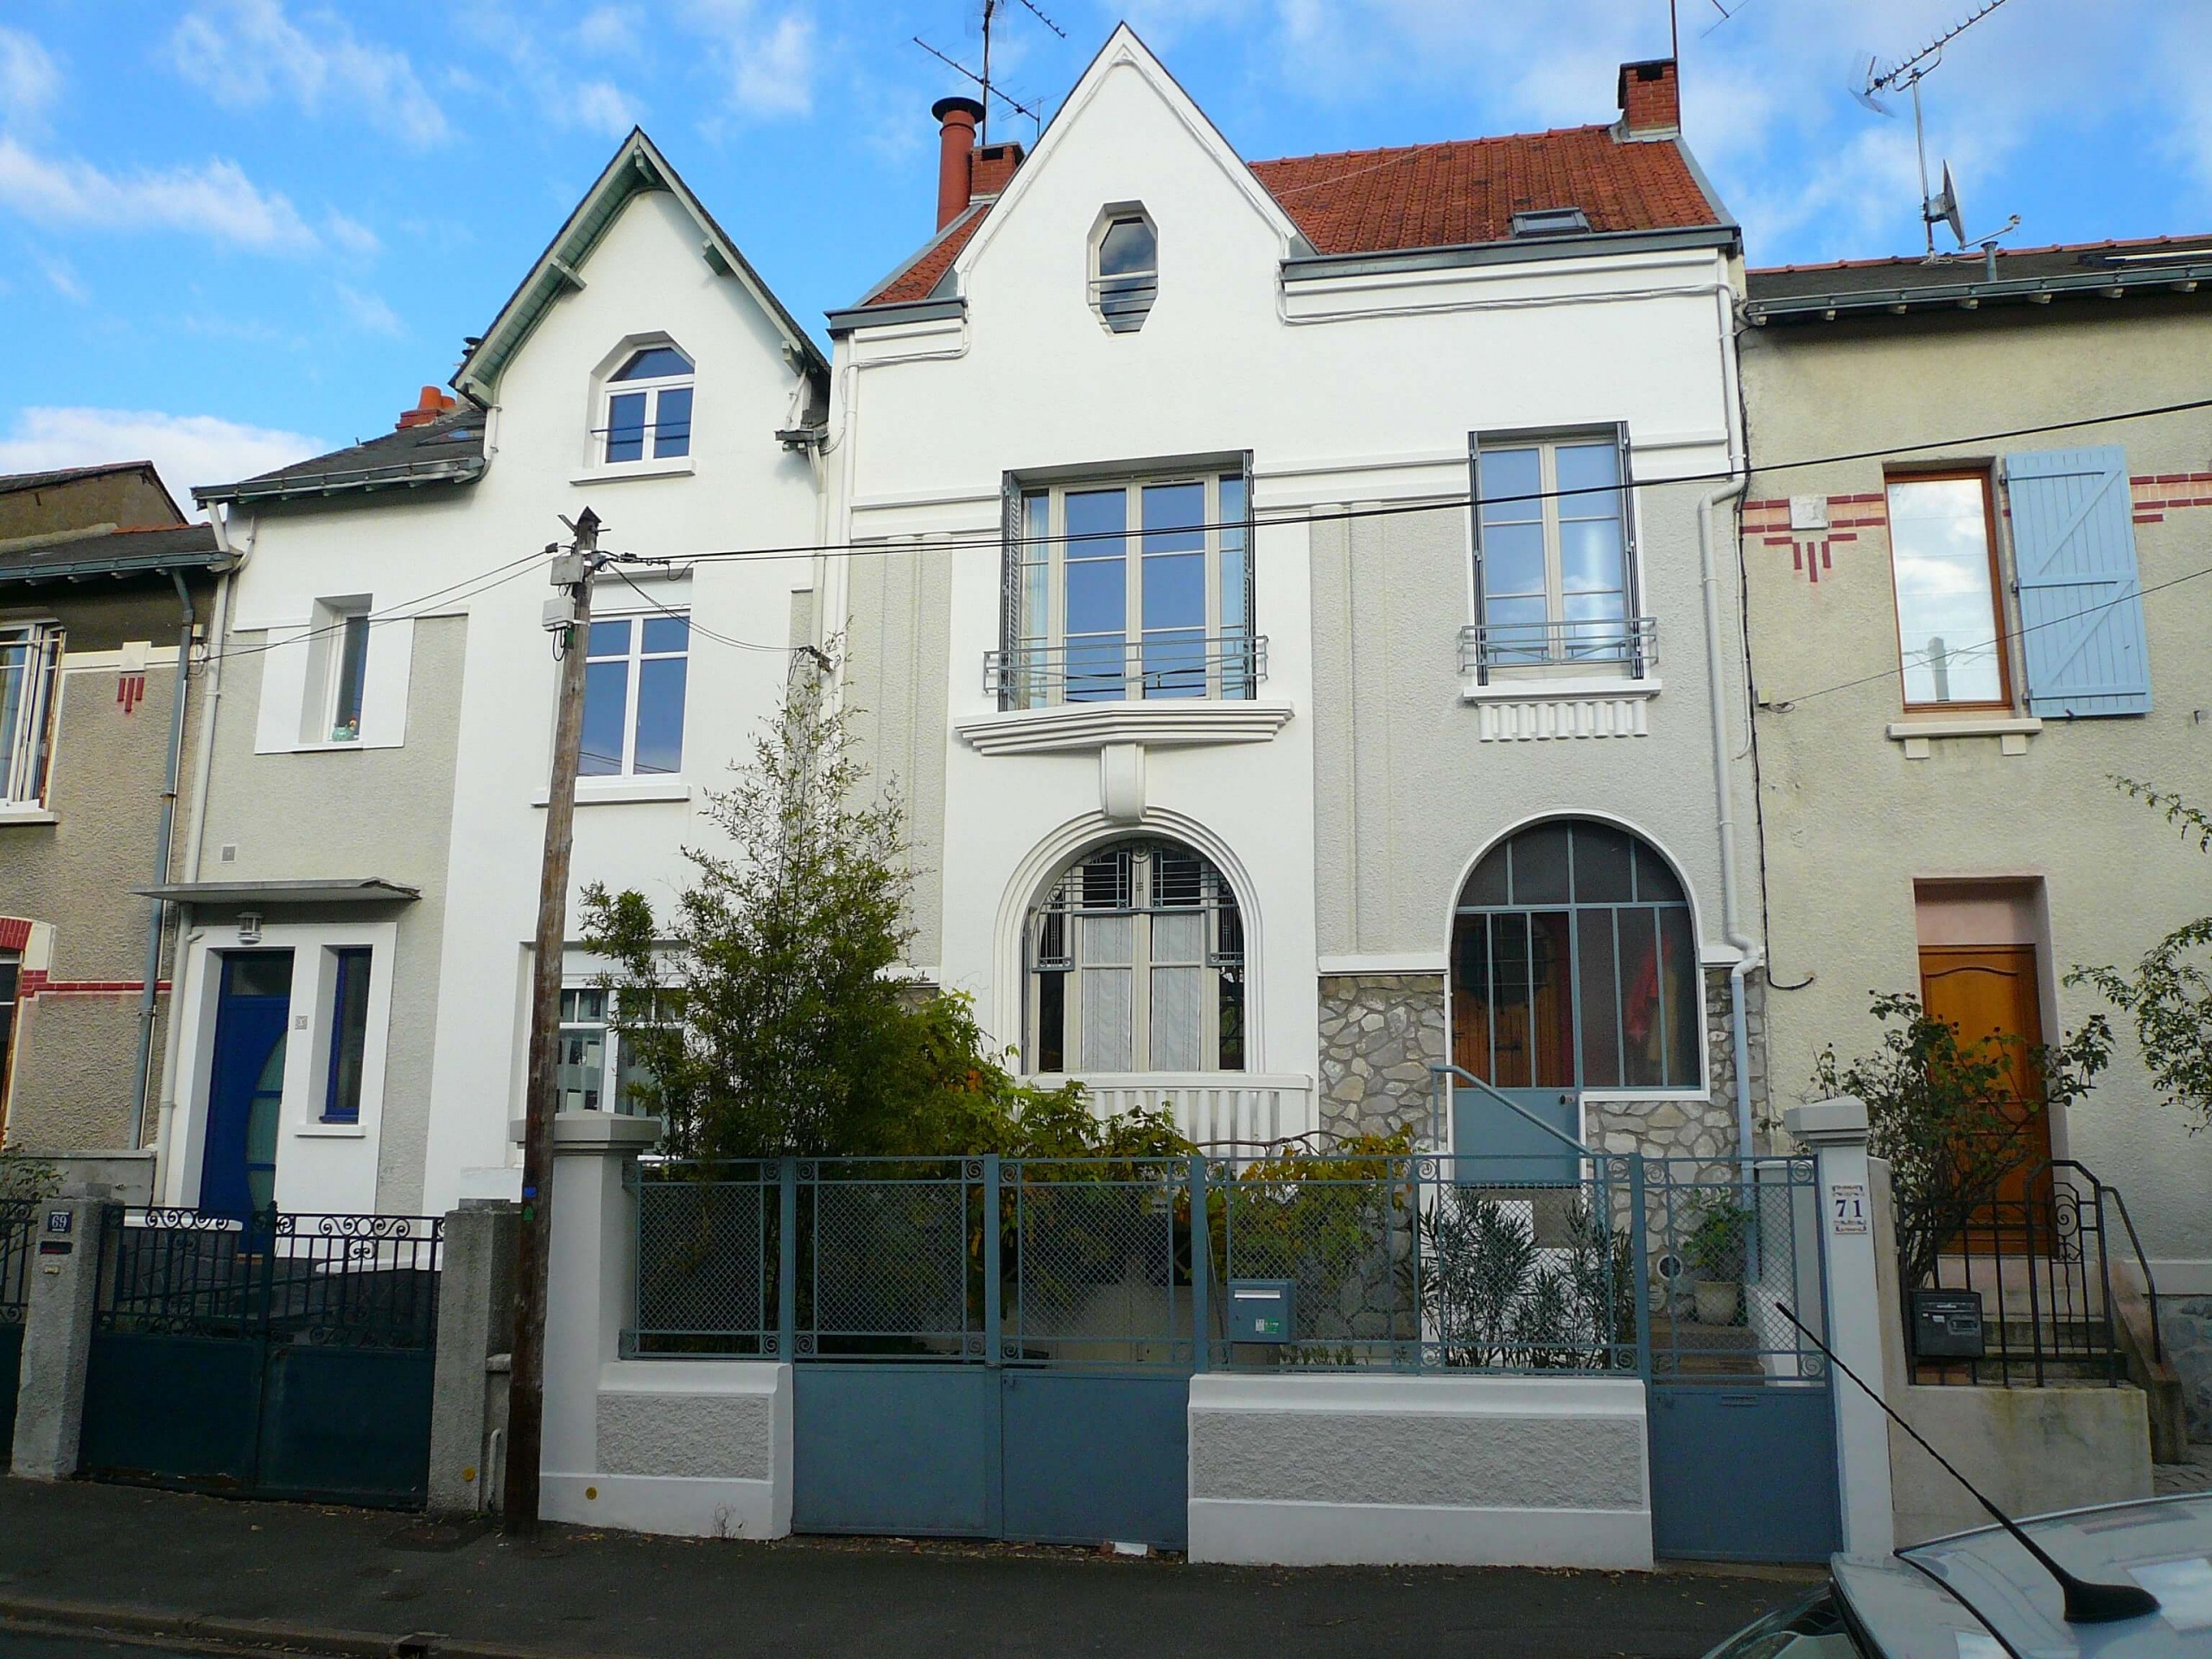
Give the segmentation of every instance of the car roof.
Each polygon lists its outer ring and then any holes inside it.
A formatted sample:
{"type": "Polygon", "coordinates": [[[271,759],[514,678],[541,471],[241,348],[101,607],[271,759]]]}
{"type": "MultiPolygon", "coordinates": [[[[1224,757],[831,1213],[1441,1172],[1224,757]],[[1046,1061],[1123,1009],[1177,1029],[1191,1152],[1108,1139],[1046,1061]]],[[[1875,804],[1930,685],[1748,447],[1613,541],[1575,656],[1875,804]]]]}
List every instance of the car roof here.
{"type": "Polygon", "coordinates": [[[1857,1622],[1886,1659],[1966,1659],[1990,1651],[1983,1626],[2022,1659],[2212,1659],[2212,1494],[2186,1494],[2024,1519],[2021,1528],[2071,1573],[2084,1580],[2143,1585],[2161,1599],[2160,1612],[2107,1624],[2069,1624],[2063,1619],[2061,1588],[2010,1534],[1993,1525],[1902,1549],[1890,1560],[1838,1558],[1832,1567],[1838,1588],[1857,1622]]]}

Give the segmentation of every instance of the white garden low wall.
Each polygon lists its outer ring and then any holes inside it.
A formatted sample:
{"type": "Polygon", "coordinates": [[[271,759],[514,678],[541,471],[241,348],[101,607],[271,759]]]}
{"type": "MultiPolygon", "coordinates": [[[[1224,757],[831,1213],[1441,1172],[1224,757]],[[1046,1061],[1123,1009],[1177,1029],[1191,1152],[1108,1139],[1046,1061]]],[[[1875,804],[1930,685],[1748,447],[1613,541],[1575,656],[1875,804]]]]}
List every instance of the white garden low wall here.
{"type": "Polygon", "coordinates": [[[789,1364],[752,1361],[659,1359],[608,1363],[601,1367],[596,1399],[595,1455],[590,1470],[543,1472],[541,1512],[553,1520],[667,1535],[761,1538],[785,1537],[791,1530],[792,1483],[792,1378],[789,1364]]]}
{"type": "Polygon", "coordinates": [[[1588,1377],[1204,1375],[1192,1379],[1189,1421],[1189,1554],[1193,1561],[1296,1565],[1414,1563],[1648,1569],[1653,1565],[1645,1395],[1642,1381],[1588,1377]]]}

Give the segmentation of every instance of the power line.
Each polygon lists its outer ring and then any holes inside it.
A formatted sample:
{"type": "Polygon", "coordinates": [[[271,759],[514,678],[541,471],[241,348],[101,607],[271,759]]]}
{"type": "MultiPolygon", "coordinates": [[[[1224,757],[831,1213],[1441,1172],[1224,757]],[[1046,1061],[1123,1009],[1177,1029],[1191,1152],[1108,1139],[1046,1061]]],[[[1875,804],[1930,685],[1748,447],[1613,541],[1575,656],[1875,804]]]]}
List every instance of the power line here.
{"type": "MultiPolygon", "coordinates": [[[[428,606],[449,598],[454,602],[474,597],[518,577],[531,565],[541,560],[544,555],[535,552],[459,580],[431,592],[364,614],[371,626],[391,621],[417,620],[422,613],[414,607],[428,606]]],[[[350,620],[360,619],[342,617],[328,624],[259,645],[207,652],[200,660],[205,663],[274,651],[343,630],[350,620]]]]}
{"type": "MultiPolygon", "coordinates": [[[[1269,522],[1322,524],[1462,509],[1474,505],[1501,505],[1615,493],[1624,486],[1615,484],[1559,488],[1482,497],[1471,491],[1425,498],[1421,500],[1332,510],[1278,509],[1244,519],[1123,530],[1015,536],[1011,539],[1032,546],[1123,540],[1144,535],[1239,530],[1269,522]]],[[[1953,435],[1784,461],[1754,463],[1748,470],[1753,476],[1905,454],[2212,409],[2212,397],[1968,435],[1953,435]]],[[[885,556],[926,550],[1003,550],[1008,537],[1002,532],[991,535],[896,543],[792,543],[748,549],[724,549],[670,556],[611,555],[623,563],[671,566],[728,561],[770,562],[826,556],[885,556]]],[[[1651,480],[1653,486],[1723,482],[1747,475],[1738,468],[1651,480]]]]}
{"type": "Polygon", "coordinates": [[[676,611],[642,588],[618,565],[610,565],[608,569],[641,599],[667,617],[685,622],[690,631],[724,645],[742,650],[788,656],[810,650],[808,646],[772,645],[741,640],[720,633],[700,624],[691,613],[676,611]]]}
{"type": "MultiPolygon", "coordinates": [[[[2012,643],[2036,631],[2062,624],[2071,624],[2103,611],[2142,600],[2154,594],[2212,575],[2212,566],[2208,566],[2078,611],[1997,635],[1994,639],[2012,643]]],[[[1787,698],[1764,700],[1758,705],[1774,713],[1787,713],[1801,702],[1857,686],[1892,678],[1903,670],[1886,669],[1787,698]]],[[[1932,659],[1930,653],[1916,653],[1923,664],[1932,659]]]]}

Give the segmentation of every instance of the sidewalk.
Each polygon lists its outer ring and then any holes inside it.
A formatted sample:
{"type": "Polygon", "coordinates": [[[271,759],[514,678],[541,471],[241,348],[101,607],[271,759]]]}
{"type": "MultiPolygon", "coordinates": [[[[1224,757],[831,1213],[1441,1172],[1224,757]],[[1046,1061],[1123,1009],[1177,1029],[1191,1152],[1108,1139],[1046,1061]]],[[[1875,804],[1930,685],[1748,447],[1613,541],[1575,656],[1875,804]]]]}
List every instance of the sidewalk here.
{"type": "Polygon", "coordinates": [[[866,1541],[692,1541],[550,1527],[539,1547],[518,1548],[488,1533],[456,1540],[409,1516],[317,1507],[245,1503],[79,1483],[48,1485],[0,1480],[0,1616],[36,1618],[38,1602],[219,1620],[265,1621],[391,1641],[422,1631],[502,1650],[678,1659],[861,1654],[923,1659],[1071,1653],[1217,1659],[1424,1654],[1564,1659],[1580,1656],[1695,1656],[1760,1611],[1803,1595],[1816,1575],[1810,1573],[1626,1574],[1468,1569],[1239,1569],[1097,1557],[1069,1549],[866,1541]]]}

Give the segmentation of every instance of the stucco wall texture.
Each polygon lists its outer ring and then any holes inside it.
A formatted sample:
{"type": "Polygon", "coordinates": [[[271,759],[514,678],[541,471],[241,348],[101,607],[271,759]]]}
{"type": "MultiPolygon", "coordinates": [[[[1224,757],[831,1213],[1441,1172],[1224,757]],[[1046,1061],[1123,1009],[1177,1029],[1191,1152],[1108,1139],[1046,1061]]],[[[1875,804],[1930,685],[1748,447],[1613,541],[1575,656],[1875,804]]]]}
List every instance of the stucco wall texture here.
{"type": "Polygon", "coordinates": [[[701,1478],[767,1479],[773,1478],[774,1399],[766,1394],[712,1395],[604,1393],[597,1396],[598,1466],[607,1474],[701,1478]]]}
{"type": "MultiPolygon", "coordinates": [[[[2206,800],[2212,756],[2212,657],[2202,646],[2212,619],[2212,587],[2176,581],[2203,565],[2212,508],[2136,514],[2135,529],[2154,702],[2148,715],[2047,721],[2019,755],[2005,755],[1996,735],[1932,739],[1927,759],[1909,759],[1885,727],[1904,719],[1880,460],[1786,467],[1784,461],[1896,445],[1904,463],[1988,467],[2008,452],[2123,445],[2134,478],[2202,470],[2212,445],[2212,413],[2202,410],[1995,440],[1972,436],[2201,397],[2212,318],[2199,303],[2145,299],[1971,313],[1904,332],[1880,324],[1750,330],[1742,354],[1756,471],[1749,497],[1867,495],[1853,540],[1833,540],[1813,582],[1802,548],[1745,537],[1769,899],[1770,1067],[1777,1108],[1806,1096],[1815,1058],[1827,1044],[1847,1057],[1875,1047],[1869,990],[1918,990],[1916,879],[2021,878],[2039,891],[2044,1018],[2047,1039],[2109,1009],[2094,991],[2058,982],[2075,965],[2133,962],[2168,931],[2212,909],[2212,864],[2113,784],[2121,775],[2206,800]]],[[[2120,1019],[2114,1062],[2092,1095],[2053,1122],[2054,1148],[2120,1187],[2164,1282],[2212,1281],[2212,1136],[2190,1135],[2183,1114],[2154,1098],[2127,1022],[2120,1019]]]]}
{"type": "Polygon", "coordinates": [[[1245,1412],[1196,1414],[1191,1446],[1192,1496],[1198,1498],[1343,1503],[1622,1510],[1644,1506],[1641,1420],[1371,1412],[1245,1412]]]}
{"type": "MultiPolygon", "coordinates": [[[[292,879],[376,876],[421,890],[419,900],[399,906],[377,1178],[378,1209],[410,1212],[420,1204],[428,1129],[432,1046],[438,1014],[440,956],[467,621],[443,616],[414,621],[405,743],[397,747],[269,754],[254,753],[254,715],[260,696],[260,658],[248,651],[256,636],[240,633],[225,686],[201,861],[202,879],[292,879]],[[233,861],[221,859],[226,846],[237,849],[233,861]]],[[[268,906],[266,920],[331,919],[330,914],[268,906]]],[[[235,918],[231,912],[210,910],[203,918],[213,924],[235,918]]]]}
{"type": "MultiPolygon", "coordinates": [[[[138,1004],[150,903],[129,891],[153,880],[162,785],[175,687],[175,644],[181,613],[173,592],[13,610],[61,620],[66,652],[58,679],[47,804],[57,822],[0,824],[0,915],[43,924],[52,928],[45,977],[65,988],[48,991],[30,980],[22,984],[7,1097],[5,1134],[9,1142],[43,1150],[113,1147],[127,1141],[138,1037],[138,1004]],[[156,653],[145,670],[143,692],[128,710],[118,696],[119,672],[113,662],[86,664],[84,653],[114,651],[126,639],[149,639],[156,653]]],[[[204,716],[196,683],[188,695],[179,826],[190,812],[192,767],[204,716]]],[[[169,973],[173,935],[164,940],[161,976],[169,973]]],[[[153,1061],[157,1085],[162,1039],[157,1028],[153,1061]]],[[[210,595],[195,591],[195,605],[205,616],[210,595]]]]}

